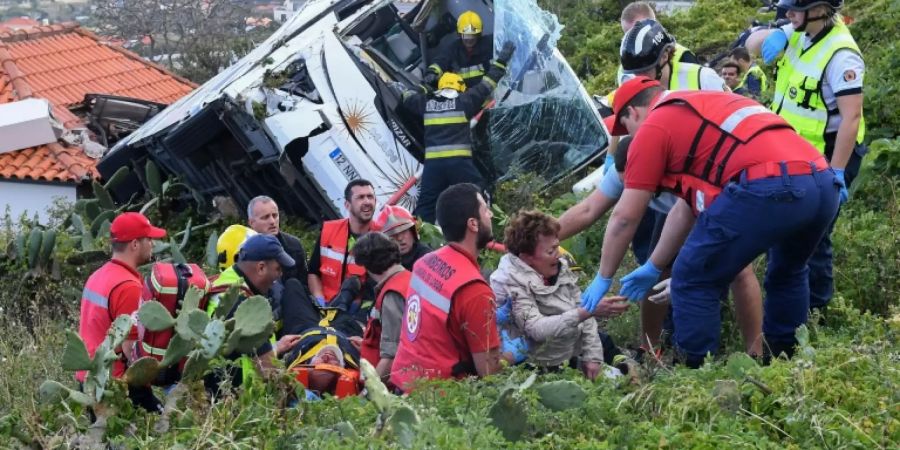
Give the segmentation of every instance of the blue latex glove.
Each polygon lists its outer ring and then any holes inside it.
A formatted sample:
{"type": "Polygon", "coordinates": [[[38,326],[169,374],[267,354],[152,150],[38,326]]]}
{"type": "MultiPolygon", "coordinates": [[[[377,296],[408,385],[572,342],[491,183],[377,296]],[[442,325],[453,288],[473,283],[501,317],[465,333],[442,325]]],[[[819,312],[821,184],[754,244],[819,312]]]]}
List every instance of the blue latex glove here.
{"type": "Polygon", "coordinates": [[[635,302],[639,301],[644,298],[650,289],[658,282],[661,271],[652,262],[648,261],[646,263],[624,277],[620,281],[622,286],[618,295],[626,296],[630,301],[635,302]]]}
{"type": "Polygon", "coordinates": [[[598,273],[592,282],[582,294],[581,302],[580,306],[592,314],[599,303],[609,290],[613,279],[601,276],[598,271],[598,273]]]}
{"type": "Polygon", "coordinates": [[[527,357],[528,347],[527,342],[523,336],[514,339],[510,337],[507,330],[501,330],[501,351],[504,353],[509,353],[513,355],[515,363],[516,365],[524,361],[527,357]]]}
{"type": "Polygon", "coordinates": [[[323,296],[317,296],[315,299],[317,303],[320,307],[325,307],[326,304],[325,299],[323,296]]]}
{"type": "Polygon", "coordinates": [[[506,298],[504,304],[497,308],[496,313],[496,317],[497,325],[500,326],[506,325],[510,321],[511,317],[511,299],[506,298]]]}
{"type": "Polygon", "coordinates": [[[305,400],[308,401],[317,401],[321,400],[321,397],[311,390],[305,389],[305,400]]]}
{"type": "Polygon", "coordinates": [[[841,186],[840,191],[840,204],[842,205],[849,200],[849,192],[846,186],[845,177],[845,169],[833,169],[837,179],[841,186]]]}
{"type": "Polygon", "coordinates": [[[766,64],[771,64],[786,47],[788,40],[788,38],[784,30],[778,29],[769,34],[763,42],[761,48],[761,52],[763,60],[766,64]]]}
{"type": "Polygon", "coordinates": [[[615,167],[615,162],[614,155],[613,155],[607,151],[606,157],[605,159],[605,163],[603,167],[603,174],[605,175],[607,172],[615,167]]]}

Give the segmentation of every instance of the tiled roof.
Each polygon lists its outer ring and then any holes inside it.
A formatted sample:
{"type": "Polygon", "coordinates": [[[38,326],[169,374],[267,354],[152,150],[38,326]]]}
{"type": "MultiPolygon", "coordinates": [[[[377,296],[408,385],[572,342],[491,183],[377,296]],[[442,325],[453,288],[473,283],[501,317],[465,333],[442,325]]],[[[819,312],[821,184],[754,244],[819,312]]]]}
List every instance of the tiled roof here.
{"type": "MultiPolygon", "coordinates": [[[[170,73],[165,69],[125,49],[103,44],[97,36],[71,23],[14,31],[0,30],[0,104],[35,97],[50,101],[53,116],[69,129],[83,127],[82,121],[69,110],[79,105],[87,93],[110,94],[136,98],[169,104],[196,88],[194,83],[170,73]]],[[[52,181],[80,181],[86,176],[96,176],[95,160],[86,156],[81,148],[65,146],[61,143],[0,154],[0,177],[52,181]]]]}

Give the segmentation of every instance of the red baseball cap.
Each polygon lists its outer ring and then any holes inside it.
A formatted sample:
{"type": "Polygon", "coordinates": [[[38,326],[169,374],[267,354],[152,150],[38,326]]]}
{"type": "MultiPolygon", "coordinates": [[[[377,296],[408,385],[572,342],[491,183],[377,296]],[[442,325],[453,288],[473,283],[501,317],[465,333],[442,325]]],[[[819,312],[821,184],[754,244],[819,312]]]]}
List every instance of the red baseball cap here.
{"type": "MultiPolygon", "coordinates": [[[[613,111],[613,122],[612,126],[609,130],[612,136],[618,136],[627,135],[628,131],[620,121],[620,114],[626,104],[627,104],[639,93],[648,88],[661,86],[658,81],[643,76],[639,76],[631,79],[621,85],[616,91],[612,107],[613,111]]],[[[606,122],[609,127],[609,122],[606,122]]]]}
{"type": "Polygon", "coordinates": [[[145,238],[159,239],[166,236],[166,230],[152,226],[148,218],[142,214],[137,212],[127,212],[121,214],[115,218],[111,224],[110,228],[111,240],[118,242],[129,242],[136,239],[145,238]]]}

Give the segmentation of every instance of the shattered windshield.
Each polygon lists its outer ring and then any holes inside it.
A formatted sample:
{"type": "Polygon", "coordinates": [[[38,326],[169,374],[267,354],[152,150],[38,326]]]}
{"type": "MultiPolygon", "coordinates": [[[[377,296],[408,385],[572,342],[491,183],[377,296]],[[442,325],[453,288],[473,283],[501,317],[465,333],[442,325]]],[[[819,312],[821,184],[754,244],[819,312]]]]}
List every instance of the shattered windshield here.
{"type": "Polygon", "coordinates": [[[517,44],[514,55],[508,66],[508,75],[503,79],[494,95],[497,103],[488,116],[489,140],[493,170],[502,175],[501,180],[512,178],[523,172],[534,172],[548,182],[555,181],[592,160],[606,147],[608,138],[581,84],[556,48],[563,27],[555,15],[541,9],[534,0],[494,0],[494,40],[495,56],[506,40],[517,44]]]}

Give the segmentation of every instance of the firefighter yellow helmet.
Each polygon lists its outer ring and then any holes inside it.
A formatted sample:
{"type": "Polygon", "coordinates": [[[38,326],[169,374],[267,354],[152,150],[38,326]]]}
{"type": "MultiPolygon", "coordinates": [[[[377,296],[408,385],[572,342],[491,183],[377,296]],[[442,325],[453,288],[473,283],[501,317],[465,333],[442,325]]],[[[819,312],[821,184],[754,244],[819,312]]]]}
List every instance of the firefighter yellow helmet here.
{"type": "Polygon", "coordinates": [[[482,33],[483,29],[483,25],[481,17],[473,11],[467,11],[458,16],[457,27],[458,33],[462,35],[478,35],[482,33]]]}
{"type": "Polygon", "coordinates": [[[440,78],[438,82],[438,90],[448,89],[452,89],[460,93],[466,91],[466,85],[462,77],[455,73],[449,72],[445,72],[440,78]]]}
{"type": "Polygon", "coordinates": [[[243,244],[248,238],[257,234],[256,232],[248,227],[237,224],[233,224],[226,228],[224,232],[218,237],[216,249],[218,256],[218,266],[220,273],[233,265],[237,254],[243,244]]]}

